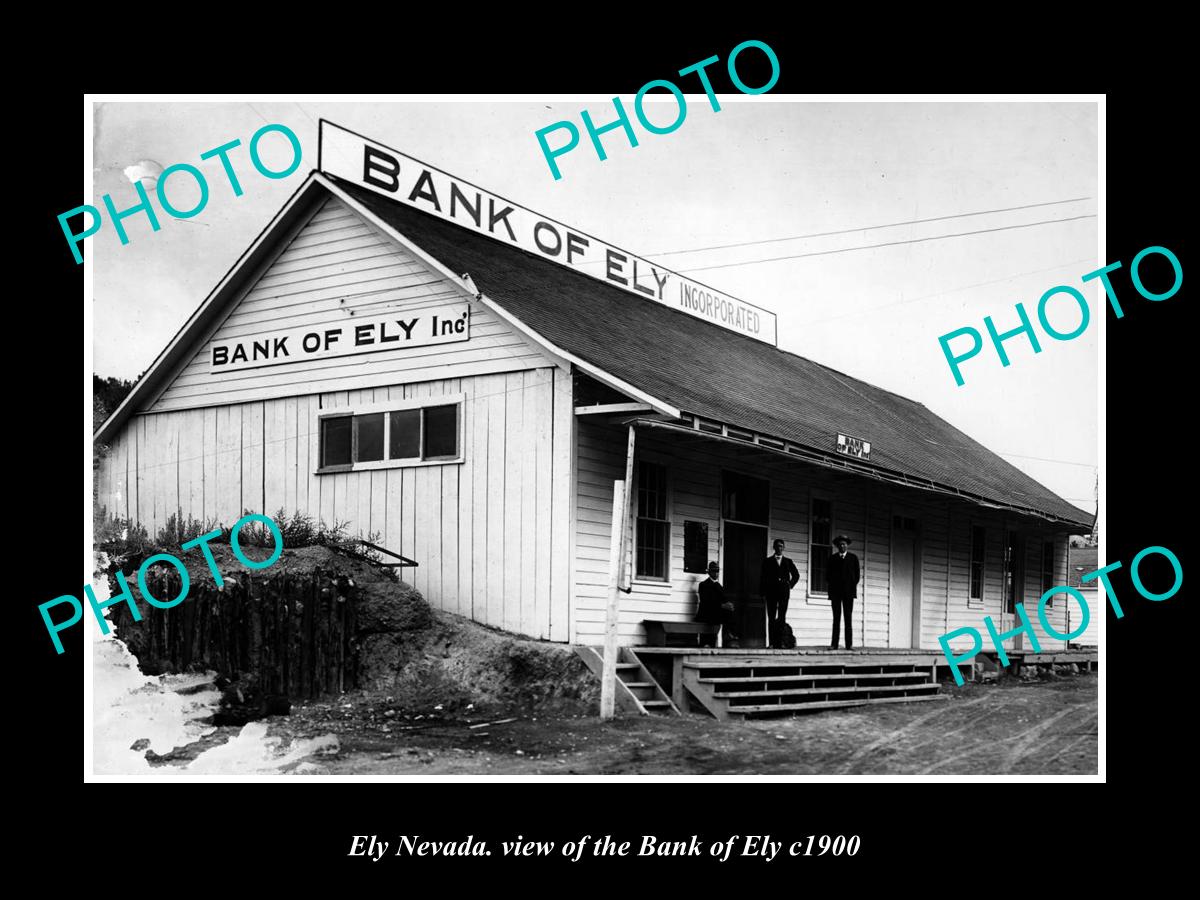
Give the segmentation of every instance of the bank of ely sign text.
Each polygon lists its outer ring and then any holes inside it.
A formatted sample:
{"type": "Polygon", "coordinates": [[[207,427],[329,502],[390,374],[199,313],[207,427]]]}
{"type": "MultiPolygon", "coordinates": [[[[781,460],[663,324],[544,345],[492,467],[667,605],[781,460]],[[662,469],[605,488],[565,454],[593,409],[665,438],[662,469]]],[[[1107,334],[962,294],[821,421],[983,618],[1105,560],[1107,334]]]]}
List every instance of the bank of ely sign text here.
{"type": "Polygon", "coordinates": [[[214,341],[209,350],[210,371],[219,372],[394,349],[464,341],[469,339],[469,310],[466,304],[456,304],[409,313],[397,313],[350,319],[330,324],[292,328],[249,337],[214,341]]]}

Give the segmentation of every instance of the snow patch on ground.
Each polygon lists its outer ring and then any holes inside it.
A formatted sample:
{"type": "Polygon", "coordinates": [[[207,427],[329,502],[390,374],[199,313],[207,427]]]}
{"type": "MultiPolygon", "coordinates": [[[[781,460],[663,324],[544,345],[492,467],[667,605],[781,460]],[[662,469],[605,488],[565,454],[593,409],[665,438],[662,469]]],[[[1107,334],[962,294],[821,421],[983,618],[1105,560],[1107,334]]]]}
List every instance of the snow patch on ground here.
{"type": "Polygon", "coordinates": [[[252,722],[242,727],[238,735],[223,745],[208,750],[185,768],[190,772],[229,774],[275,774],[286,771],[292,766],[300,773],[314,771],[314,766],[303,763],[307,757],[319,753],[335,754],[341,749],[337,737],[331,734],[312,739],[299,741],[290,748],[283,747],[281,738],[267,736],[268,725],[262,722],[252,722]]]}
{"type": "MultiPolygon", "coordinates": [[[[331,734],[285,747],[281,739],[267,736],[268,725],[262,722],[249,723],[226,743],[206,750],[186,765],[152,767],[144,755],[149,751],[161,755],[197,741],[217,729],[203,721],[219,709],[220,693],[212,684],[215,672],[150,677],[141,672],[134,656],[117,636],[110,622],[110,636],[93,631],[93,773],[98,776],[130,776],[181,769],[205,774],[276,774],[289,771],[300,773],[314,771],[315,767],[302,761],[315,753],[337,753],[338,739],[331,734]]],[[[93,586],[98,602],[108,599],[107,579],[101,575],[93,586]]],[[[100,555],[97,568],[102,571],[106,563],[100,555]]],[[[153,608],[144,610],[143,615],[160,614],[153,608]]]]}
{"type": "Polygon", "coordinates": [[[98,637],[93,649],[93,764],[96,775],[127,775],[147,773],[152,768],[144,756],[148,749],[160,755],[195,741],[216,729],[196,720],[212,715],[218,707],[221,694],[214,688],[182,695],[176,690],[211,681],[210,676],[178,675],[151,677],[139,672],[136,659],[116,636],[98,637]]]}

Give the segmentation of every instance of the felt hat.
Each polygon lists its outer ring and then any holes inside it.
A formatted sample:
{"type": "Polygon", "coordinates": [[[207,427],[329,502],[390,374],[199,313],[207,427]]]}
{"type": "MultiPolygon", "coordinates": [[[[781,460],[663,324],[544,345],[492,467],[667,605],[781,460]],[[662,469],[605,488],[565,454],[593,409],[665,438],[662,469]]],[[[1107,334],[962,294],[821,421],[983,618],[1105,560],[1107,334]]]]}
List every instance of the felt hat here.
{"type": "Polygon", "coordinates": [[[851,539],[847,536],[843,534],[839,534],[832,539],[832,544],[836,545],[840,542],[845,542],[848,544],[852,543],[851,539]]]}

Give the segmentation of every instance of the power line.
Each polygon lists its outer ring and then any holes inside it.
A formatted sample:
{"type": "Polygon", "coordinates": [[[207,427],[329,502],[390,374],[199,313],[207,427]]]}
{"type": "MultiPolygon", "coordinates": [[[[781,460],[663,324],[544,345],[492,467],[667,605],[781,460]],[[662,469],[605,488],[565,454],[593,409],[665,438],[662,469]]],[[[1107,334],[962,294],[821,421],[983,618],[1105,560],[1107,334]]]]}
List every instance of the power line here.
{"type": "Polygon", "coordinates": [[[934,297],[943,296],[978,287],[1002,283],[1024,276],[1052,271],[1081,263],[1093,262],[1093,258],[1088,257],[1074,260],[1058,265],[1036,270],[1029,270],[998,279],[966,285],[938,292],[905,299],[819,319],[803,321],[797,324],[804,326],[810,326],[849,317],[857,316],[896,306],[903,305],[934,297]]]}
{"type": "Polygon", "coordinates": [[[996,451],[1002,456],[1056,463],[1095,469],[1098,467],[1094,464],[1082,463],[1078,462],[1017,454],[1005,453],[996,451]]]}
{"type": "Polygon", "coordinates": [[[293,105],[296,105],[297,107],[313,125],[315,127],[317,127],[317,124],[303,107],[302,105],[294,101],[293,100],[293,105]]]}
{"type": "Polygon", "coordinates": [[[732,248],[744,246],[782,242],[889,228],[905,225],[925,223],[1049,206],[1060,205],[1093,199],[1089,197],[1083,197],[1029,204],[1018,206],[934,217],[909,220],[899,222],[800,235],[789,237],[756,240],[704,247],[685,249],[647,254],[647,256],[664,256],[732,248]]]}
{"type": "Polygon", "coordinates": [[[763,263],[827,255],[861,250],[895,246],[1017,229],[1049,224],[1061,223],[1097,217],[1096,213],[1052,220],[1043,220],[1035,222],[957,233],[837,249],[804,253],[771,258],[698,267],[678,270],[682,273],[688,273],[763,263]]]}
{"type": "Polygon", "coordinates": [[[267,124],[272,124],[269,120],[250,103],[247,101],[243,101],[247,106],[267,124]]]}

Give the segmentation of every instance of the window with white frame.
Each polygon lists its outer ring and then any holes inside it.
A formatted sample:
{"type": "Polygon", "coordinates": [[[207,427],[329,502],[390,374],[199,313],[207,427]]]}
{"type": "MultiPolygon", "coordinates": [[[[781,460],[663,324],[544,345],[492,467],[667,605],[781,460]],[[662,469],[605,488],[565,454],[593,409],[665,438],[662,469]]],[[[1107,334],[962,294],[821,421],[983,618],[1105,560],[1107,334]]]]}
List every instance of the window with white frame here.
{"type": "Polygon", "coordinates": [[[638,496],[635,549],[635,577],[664,581],[668,580],[670,524],[667,508],[667,482],[666,467],[660,464],[639,460],[637,484],[638,496]]]}
{"type": "Polygon", "coordinates": [[[971,527],[971,548],[969,570],[969,600],[981,605],[983,601],[984,581],[984,560],[986,549],[986,531],[984,527],[976,525],[971,527]]]}
{"type": "MultiPolygon", "coordinates": [[[[1042,545],[1041,577],[1042,595],[1056,586],[1054,582],[1054,551],[1055,547],[1053,541],[1044,541],[1042,545]]],[[[1047,599],[1046,605],[1048,608],[1053,607],[1054,599],[1053,595],[1047,599]]]]}
{"type": "Polygon", "coordinates": [[[462,398],[456,396],[330,410],[319,413],[319,472],[333,472],[443,462],[461,461],[462,398]]]}
{"type": "Polygon", "coordinates": [[[810,578],[809,591],[815,594],[828,594],[828,564],[832,555],[833,519],[832,500],[814,496],[811,501],[811,513],[809,567],[810,578]]]}

